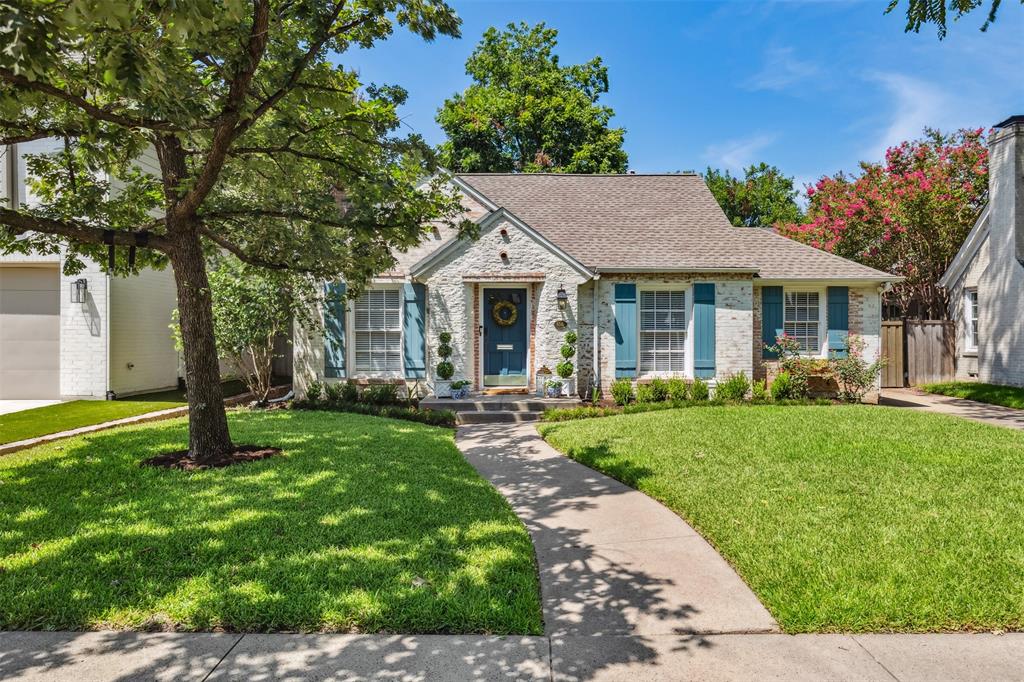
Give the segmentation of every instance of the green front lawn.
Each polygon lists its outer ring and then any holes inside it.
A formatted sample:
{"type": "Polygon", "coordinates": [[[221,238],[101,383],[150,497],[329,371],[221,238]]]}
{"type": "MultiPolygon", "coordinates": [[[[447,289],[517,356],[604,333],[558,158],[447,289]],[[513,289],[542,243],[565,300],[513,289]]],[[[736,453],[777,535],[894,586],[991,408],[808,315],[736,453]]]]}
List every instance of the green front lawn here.
{"type": "Polygon", "coordinates": [[[983,383],[969,382],[945,382],[925,385],[921,387],[925,392],[1020,409],[1024,409],[1024,388],[983,383]]]}
{"type": "Polygon", "coordinates": [[[542,434],[561,451],[658,499],[694,525],[738,570],[787,632],[905,630],[1024,629],[1024,433],[945,416],[869,406],[790,407],[738,406],[677,410],[541,425],[542,434]]]}
{"type": "Polygon", "coordinates": [[[504,500],[458,453],[452,430],[352,414],[277,410],[270,412],[237,412],[229,415],[236,443],[280,446],[284,455],[223,469],[187,473],[139,466],[141,459],[187,446],[184,419],[118,429],[49,444],[0,458],[0,629],[170,628],[183,630],[502,633],[541,633],[542,625],[533,550],[527,532],[504,500]]]}
{"type": "MultiPolygon", "coordinates": [[[[8,414],[0,415],[0,445],[59,432],[185,405],[186,399],[183,390],[169,390],[155,393],[143,394],[112,401],[100,400],[77,400],[8,414]]],[[[223,384],[224,396],[237,395],[246,389],[241,381],[231,381],[223,384]]]]}

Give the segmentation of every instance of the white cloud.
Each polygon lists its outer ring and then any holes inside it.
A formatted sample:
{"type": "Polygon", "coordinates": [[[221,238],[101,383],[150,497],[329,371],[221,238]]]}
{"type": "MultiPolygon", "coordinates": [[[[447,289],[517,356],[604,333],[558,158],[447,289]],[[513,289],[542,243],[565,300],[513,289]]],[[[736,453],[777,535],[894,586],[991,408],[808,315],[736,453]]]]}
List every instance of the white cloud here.
{"type": "Polygon", "coordinates": [[[903,141],[918,138],[926,126],[943,128],[956,126],[955,119],[959,119],[955,104],[948,95],[939,88],[921,79],[897,73],[874,73],[868,75],[868,80],[880,83],[892,100],[888,123],[883,125],[879,134],[866,151],[866,159],[881,160],[887,148],[903,141]]]}
{"type": "Polygon", "coordinates": [[[748,137],[729,140],[720,143],[708,145],[704,150],[703,157],[714,166],[727,169],[734,172],[741,171],[752,163],[761,159],[756,158],[759,152],[774,142],[778,136],[774,134],[757,134],[748,137]]]}
{"type": "Polygon", "coordinates": [[[822,72],[818,64],[797,58],[794,49],[790,47],[777,47],[766,50],[763,65],[760,71],[747,80],[745,84],[748,89],[755,90],[784,90],[800,82],[818,75],[822,72]]]}

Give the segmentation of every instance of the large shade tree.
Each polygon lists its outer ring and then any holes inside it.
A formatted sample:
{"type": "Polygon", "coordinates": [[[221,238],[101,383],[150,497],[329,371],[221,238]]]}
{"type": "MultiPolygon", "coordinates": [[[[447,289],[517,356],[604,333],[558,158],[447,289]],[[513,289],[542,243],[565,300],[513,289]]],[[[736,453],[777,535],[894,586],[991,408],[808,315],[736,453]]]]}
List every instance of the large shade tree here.
{"type": "Polygon", "coordinates": [[[608,127],[613,109],[598,102],[609,86],[607,70],[599,56],[583,64],[562,65],[556,53],[557,31],[542,24],[533,26],[509,24],[504,32],[490,27],[467,61],[465,70],[474,81],[466,90],[446,100],[436,116],[448,139],[441,146],[442,163],[451,170],[462,172],[522,172],[621,173],[627,169],[627,156],[623,148],[624,129],[608,127]]]}
{"type": "Polygon", "coordinates": [[[0,252],[66,253],[65,270],[75,272],[87,257],[106,264],[108,243],[120,249],[114,274],[127,274],[125,247],[138,247],[136,267],[170,265],[176,281],[190,420],[189,453],[202,461],[232,450],[220,386],[207,269],[209,254],[229,252],[245,263],[266,268],[305,272],[316,278],[346,277],[355,287],[392,263],[391,249],[409,247],[420,239],[425,221],[455,217],[459,206],[438,178],[422,183],[432,170],[431,151],[416,137],[398,137],[396,107],[405,95],[398,87],[361,87],[354,73],[329,59],[353,46],[370,47],[401,25],[428,40],[439,34],[457,35],[460,20],[441,0],[198,0],[194,2],[74,0],[31,0],[0,4],[0,145],[54,138],[60,141],[58,153],[29,159],[36,205],[0,207],[0,252]],[[145,175],[136,159],[154,153],[160,176],[145,175]]]}
{"type": "Polygon", "coordinates": [[[749,227],[773,226],[779,223],[799,222],[803,215],[797,202],[798,191],[791,176],[787,176],[778,168],[762,162],[745,168],[743,177],[734,176],[727,170],[707,168],[703,177],[712,193],[733,225],[749,227]]]}
{"type": "Polygon", "coordinates": [[[987,199],[987,151],[981,130],[962,130],[949,135],[927,128],[923,139],[903,143],[887,150],[884,163],[862,162],[860,175],[824,177],[807,190],[811,202],[804,222],[779,225],[778,232],[819,248],[906,278],[889,293],[889,301],[905,314],[915,314],[933,319],[944,319],[948,314],[946,292],[937,284],[962,244],[987,199]]]}

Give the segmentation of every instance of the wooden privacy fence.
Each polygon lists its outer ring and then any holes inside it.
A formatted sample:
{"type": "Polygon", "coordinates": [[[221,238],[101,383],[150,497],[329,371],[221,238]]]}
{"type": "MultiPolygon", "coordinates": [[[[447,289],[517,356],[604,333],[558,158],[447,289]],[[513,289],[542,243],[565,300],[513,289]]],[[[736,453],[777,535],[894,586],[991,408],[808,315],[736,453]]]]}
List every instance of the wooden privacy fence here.
{"type": "Polygon", "coordinates": [[[922,320],[905,320],[901,321],[883,321],[881,332],[882,355],[887,359],[887,365],[882,373],[881,382],[883,388],[914,386],[927,383],[951,380],[954,376],[955,342],[955,327],[951,321],[922,320]]]}

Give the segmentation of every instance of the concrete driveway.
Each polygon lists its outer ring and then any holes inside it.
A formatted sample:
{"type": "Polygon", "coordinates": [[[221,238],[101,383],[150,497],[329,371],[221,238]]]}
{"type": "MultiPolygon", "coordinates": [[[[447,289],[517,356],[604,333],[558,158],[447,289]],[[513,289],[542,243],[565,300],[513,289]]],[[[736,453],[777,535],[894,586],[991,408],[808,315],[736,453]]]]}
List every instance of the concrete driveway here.
{"type": "Polygon", "coordinates": [[[0,400],[0,415],[7,414],[51,405],[60,403],[60,400],[0,400]]]}

